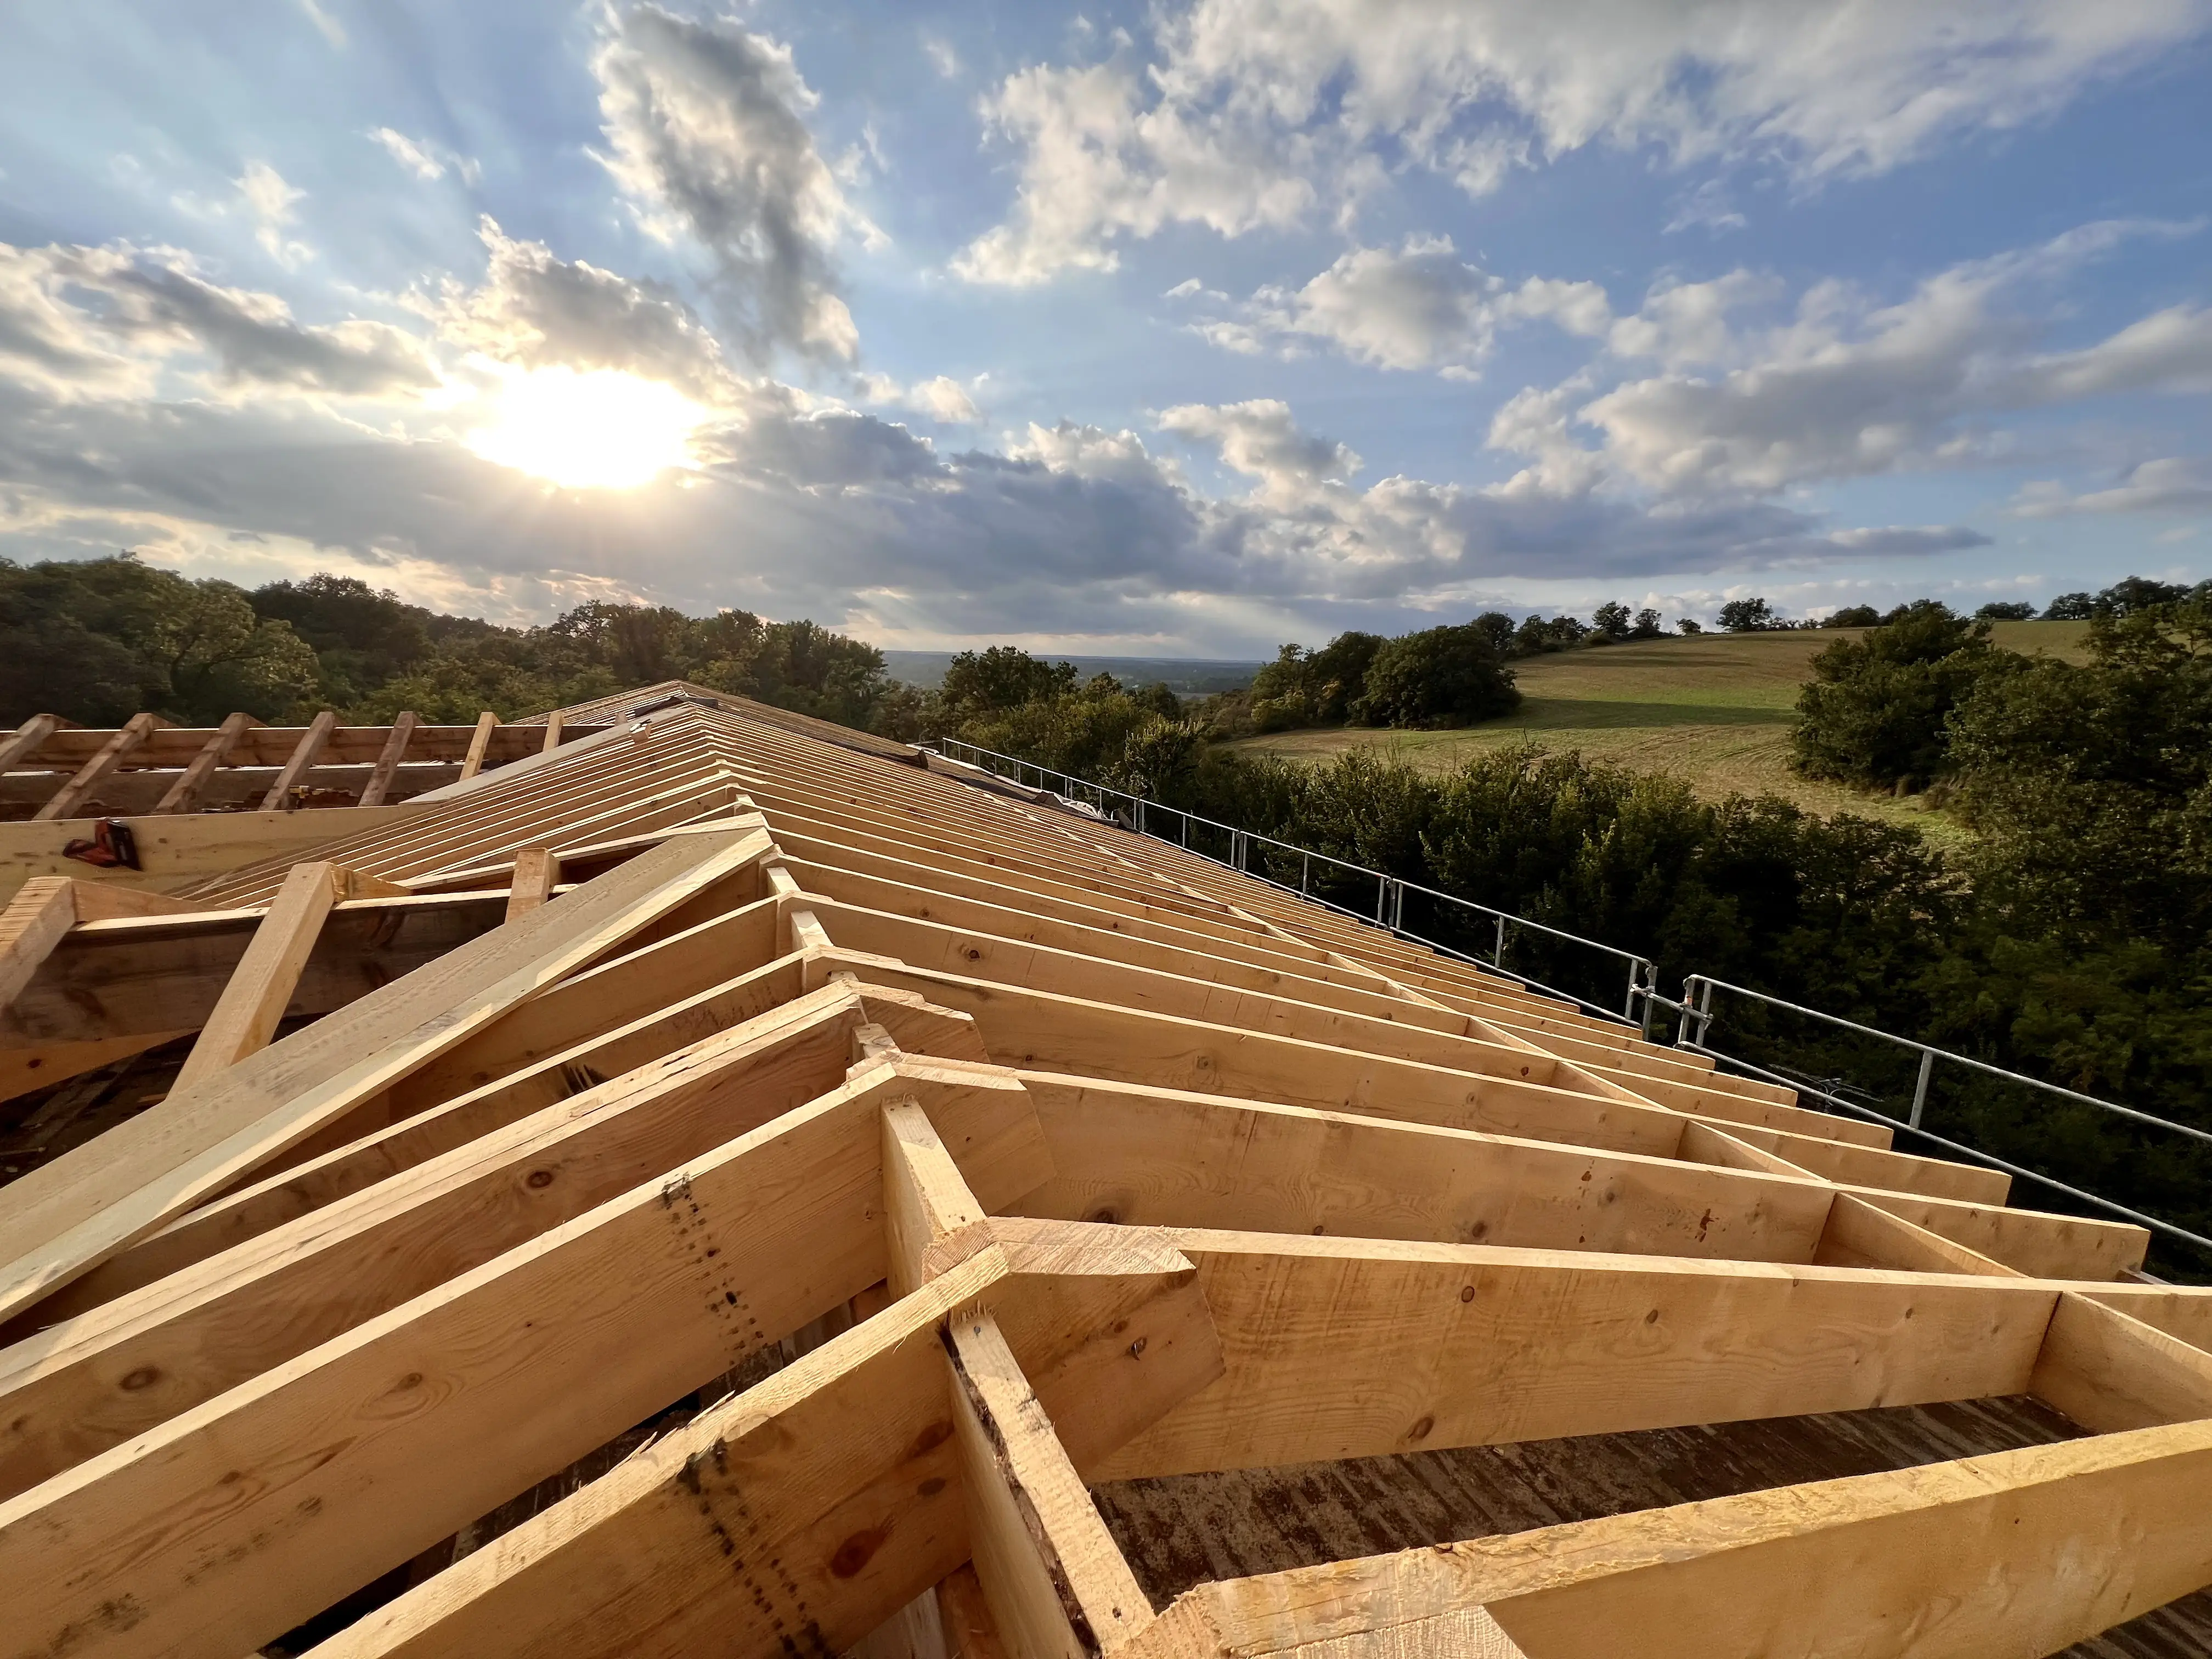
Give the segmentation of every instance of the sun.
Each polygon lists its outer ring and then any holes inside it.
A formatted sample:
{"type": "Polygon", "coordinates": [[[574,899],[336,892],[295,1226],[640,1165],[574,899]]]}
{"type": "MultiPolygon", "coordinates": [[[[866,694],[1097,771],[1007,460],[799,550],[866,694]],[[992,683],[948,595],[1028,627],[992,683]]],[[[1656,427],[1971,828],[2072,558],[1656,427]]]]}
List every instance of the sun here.
{"type": "Polygon", "coordinates": [[[561,366],[507,373],[496,398],[495,419],[467,437],[468,447],[485,459],[526,472],[566,489],[635,489],[689,459],[688,441],[706,412],[667,385],[615,370],[578,371],[561,366]]]}

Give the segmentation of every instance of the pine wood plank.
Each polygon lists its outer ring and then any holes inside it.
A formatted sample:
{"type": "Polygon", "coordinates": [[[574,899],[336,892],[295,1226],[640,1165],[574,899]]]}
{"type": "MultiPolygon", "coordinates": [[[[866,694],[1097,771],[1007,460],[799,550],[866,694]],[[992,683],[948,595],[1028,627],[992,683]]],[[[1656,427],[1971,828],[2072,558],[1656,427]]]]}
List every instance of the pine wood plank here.
{"type": "MultiPolygon", "coordinates": [[[[1114,1479],[1808,1413],[2023,1391],[2057,1298],[2053,1287],[2032,1281],[1685,1260],[1490,1249],[1486,1247],[1177,1231],[1171,1233],[1194,1262],[1223,1343],[1227,1375],[1117,1453],[1096,1476],[1114,1479]]],[[[1000,1222],[994,1230],[1057,1224],[1000,1222]]]]}
{"type": "Polygon", "coordinates": [[[170,723],[149,712],[135,714],[66,781],[33,815],[33,822],[48,822],[70,817],[96,787],[155,731],[170,723]]]}
{"type": "Polygon", "coordinates": [[[2212,1418],[2212,1353],[2175,1338],[2118,1308],[2075,1293],[2060,1296],[2030,1382],[2030,1391],[2086,1427],[2100,1433],[2212,1418]]]}
{"type": "Polygon", "coordinates": [[[514,871],[505,919],[511,921],[531,912],[546,902],[561,879],[561,861],[558,854],[550,847],[538,846],[519,849],[515,856],[514,871]]]}
{"type": "Polygon", "coordinates": [[[1487,1610],[1522,1647],[1547,1659],[1597,1659],[1619,1654],[1621,1632],[1635,1631],[1639,1655],[1668,1659],[1799,1648],[1815,1632],[1823,1653],[1947,1659],[2051,1653],[2212,1581],[2212,1423],[2195,1422],[1746,1496],[1522,1536],[1520,1550],[1549,1581],[1511,1595],[1485,1594],[1487,1610]]]}
{"type": "Polygon", "coordinates": [[[975,1570],[997,1626],[1019,1652],[1048,1659],[1078,1659],[1119,1650],[1152,1620],[1152,1607],[1105,1526],[993,1314],[980,1310],[949,1321],[942,1334],[951,1371],[954,1422],[975,1570]]]}
{"type": "Polygon", "coordinates": [[[787,1013],[778,1009],[520,1119],[231,1249],[0,1353],[0,1492],[17,1493],[567,1222],[839,1087],[847,1051],[860,1008],[849,991],[787,1013]]]}
{"type": "Polygon", "coordinates": [[[260,1164],[684,901],[705,885],[769,850],[767,836],[758,834],[687,837],[639,858],[279,1042],[204,1084],[173,1092],[158,1106],[0,1191],[0,1318],[15,1316],[58,1285],[251,1172],[260,1164]]]}
{"type": "Polygon", "coordinates": [[[25,720],[3,741],[0,741],[0,773],[14,769],[27,762],[52,732],[69,723],[52,713],[33,714],[25,720]]]}
{"type": "Polygon", "coordinates": [[[490,744],[493,731],[499,724],[497,716],[490,711],[484,711],[479,716],[467,753],[465,757],[459,782],[465,784],[477,776],[482,768],[490,744]]]}
{"type": "Polygon", "coordinates": [[[293,996],[301,972],[343,884],[343,872],[326,861],[296,865],[259,923],[178,1077],[174,1087],[181,1090],[202,1084],[269,1044],[293,996]]]}
{"type": "Polygon", "coordinates": [[[371,807],[382,805],[398,773],[418,721],[418,716],[411,710],[398,712],[357,802],[360,806],[371,807]]]}
{"type": "Polygon", "coordinates": [[[1516,1247],[1802,1262],[1813,1261],[1835,1194],[1823,1183],[1705,1169],[1663,1158],[1579,1150],[1549,1143],[1023,1069],[1017,1073],[1035,1101],[1060,1173],[1019,1205],[1024,1215],[1141,1225],[1191,1225],[1255,1231],[1477,1243],[1516,1247]]]}
{"type": "MultiPolygon", "coordinates": [[[[987,1249],[620,1467],[599,1484],[359,1623],[334,1641],[321,1659],[381,1655],[641,1656],[777,1651],[787,1635],[805,1651],[837,1652],[965,1560],[969,1547],[939,1327],[954,1311],[981,1301],[990,1305],[1048,1413],[1059,1421],[1104,1384],[1098,1370],[1078,1358],[1103,1349],[1121,1367],[1106,1374],[1126,1394],[1148,1395],[1151,1411],[1194,1382],[1189,1370],[1152,1374],[1125,1348],[1188,1311],[1189,1264],[1147,1232],[1121,1231],[1051,1258],[1041,1274],[1012,1270],[1005,1255],[987,1249]]],[[[933,1116],[950,1144],[952,1126],[933,1116]]]]}
{"type": "MultiPolygon", "coordinates": [[[[203,1205],[93,1269],[38,1305],[33,1316],[41,1324],[74,1316],[457,1149],[694,1042],[775,1012],[804,1018],[815,1006],[801,995],[797,961],[789,957],[762,967],[627,1025],[320,1154],[203,1205]]],[[[1,1342],[21,1331],[20,1323],[0,1332],[1,1342]]]]}
{"type": "Polygon", "coordinates": [[[260,805],[264,811],[287,810],[296,805],[292,792],[301,784],[330,738],[337,723],[336,712],[325,709],[315,715],[283,764],[260,805]]]}
{"type": "Polygon", "coordinates": [[[254,717],[240,711],[228,715],[177,779],[170,786],[151,810],[155,815],[190,812],[197,809],[198,799],[210,778],[249,729],[263,724],[254,717]]]}
{"type": "MultiPolygon", "coordinates": [[[[880,1106],[884,1090],[917,1090],[980,1195],[1027,1179],[1038,1143],[1020,1091],[949,1085],[885,1069],[873,1083],[841,1088],[374,1319],[0,1505],[0,1576],[21,1637],[42,1643],[76,1629],[82,1656],[241,1653],[358,1587],[884,1276],[880,1106]],[[128,1595],[147,1616],[127,1631],[100,1623],[97,1608],[128,1595]],[[201,1518],[182,1532],[165,1518],[185,1511],[201,1518]],[[303,1467],[301,1446],[325,1449],[303,1467]]],[[[915,1346],[931,1381],[923,1423],[945,1421],[942,1351],[931,1339],[915,1346]]],[[[915,1584],[849,1632],[862,1635],[924,1585],[915,1584]]],[[[1113,1279],[1152,1295],[1159,1269],[1113,1279]]],[[[821,1504],[803,1485],[763,1501],[821,1504]]]]}
{"type": "Polygon", "coordinates": [[[28,881],[0,914],[0,1009],[10,1006],[77,921],[74,884],[65,877],[45,877],[28,881]]]}

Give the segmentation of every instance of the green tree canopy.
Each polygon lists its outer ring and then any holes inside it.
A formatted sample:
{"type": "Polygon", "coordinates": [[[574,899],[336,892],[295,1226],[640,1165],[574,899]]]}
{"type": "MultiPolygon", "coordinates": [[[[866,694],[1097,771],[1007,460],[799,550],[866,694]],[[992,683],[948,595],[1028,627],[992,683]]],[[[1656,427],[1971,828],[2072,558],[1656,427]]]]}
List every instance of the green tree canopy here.
{"type": "Polygon", "coordinates": [[[2002,659],[2018,662],[2013,653],[1994,652],[1988,642],[1990,623],[1961,620],[1938,601],[1921,601],[1857,639],[1838,639],[1812,659],[1813,677],[1798,698],[1799,721],[1792,734],[1793,762],[1802,773],[1868,787],[1893,787],[1902,779],[1931,780],[1950,769],[1947,721],[1952,710],[1981,676],[2002,659]]]}
{"type": "Polygon", "coordinates": [[[1376,723],[1404,727],[1465,725],[1512,711],[1521,702],[1512,672],[1500,659],[1486,632],[1471,624],[1431,629],[1388,641],[1376,653],[1367,674],[1363,704],[1365,716],[1376,723]]]}
{"type": "Polygon", "coordinates": [[[287,720],[313,704],[319,681],[316,657],[286,623],[259,617],[244,592],[226,581],[191,580],[123,554],[111,558],[21,565],[0,560],[0,717],[12,724],[46,710],[90,725],[115,725],[143,708],[184,724],[206,724],[239,709],[271,721],[287,720]]]}

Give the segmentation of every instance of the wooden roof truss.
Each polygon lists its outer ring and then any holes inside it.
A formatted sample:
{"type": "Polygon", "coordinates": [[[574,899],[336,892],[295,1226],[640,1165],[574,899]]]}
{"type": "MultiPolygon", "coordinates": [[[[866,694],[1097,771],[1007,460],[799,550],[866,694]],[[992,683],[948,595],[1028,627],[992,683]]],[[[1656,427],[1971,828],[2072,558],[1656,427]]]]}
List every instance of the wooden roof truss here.
{"type": "Polygon", "coordinates": [[[326,1657],[729,1654],[1723,1656],[2046,1654],[2212,1583],[2212,1294],[2142,1281],[2140,1229],[2009,1207],[2002,1176],[1903,1153],[1859,1126],[1174,848],[725,709],[681,702],[478,779],[395,821],[154,899],[33,881],[9,909],[6,1040],[36,1049],[193,1037],[180,1077],[160,1103],[0,1189],[0,1598],[9,1653],[237,1658],[381,1582],[380,1603],[314,1648],[326,1657]],[[1156,1608],[1089,1495],[1101,1481],[2029,1394],[2090,1432],[2062,1443],[1203,1584],[1156,1608]],[[392,1576],[521,1492],[614,1446],[595,1480],[394,1596],[392,1576]],[[702,1407],[644,1443],[622,1438],[688,1395],[702,1407]]]}

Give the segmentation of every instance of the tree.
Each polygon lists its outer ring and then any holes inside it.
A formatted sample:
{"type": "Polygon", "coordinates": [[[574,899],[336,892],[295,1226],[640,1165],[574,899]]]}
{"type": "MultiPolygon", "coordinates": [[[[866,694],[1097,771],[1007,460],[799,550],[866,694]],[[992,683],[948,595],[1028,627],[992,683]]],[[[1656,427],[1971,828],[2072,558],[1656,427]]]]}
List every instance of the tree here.
{"type": "Polygon", "coordinates": [[[606,668],[623,686],[640,686],[689,677],[700,659],[694,648],[695,620],[672,607],[592,601],[560,616],[546,630],[556,638],[572,641],[583,647],[589,660],[606,668]]]}
{"type": "Polygon", "coordinates": [[[2034,619],[2037,614],[2036,608],[2033,604],[2026,602],[1992,602],[1980,606],[1974,614],[1978,619],[1994,621],[2022,621],[2034,619]]]}
{"type": "Polygon", "coordinates": [[[1565,613],[1549,620],[1532,612],[1515,631],[1513,654],[1525,656],[1566,650],[1582,642],[1590,629],[1577,618],[1565,613]]]}
{"type": "Polygon", "coordinates": [[[1521,702],[1512,672],[1502,663],[1486,634],[1471,624],[1432,629],[1388,641],[1377,653],[1367,675],[1361,714],[1376,723],[1402,727],[1463,725],[1510,712],[1521,702]]]}
{"type": "Polygon", "coordinates": [[[1630,611],[1626,605],[1617,601],[1609,601],[1597,607],[1593,614],[1593,623],[1589,643],[1608,643],[1627,639],[1632,624],[1630,611]]]}
{"type": "Polygon", "coordinates": [[[2186,599],[2191,590],[2181,585],[2166,583],[2137,576],[2130,576],[2097,593],[2091,610],[2094,616],[2125,617],[2150,607],[2169,605],[2186,599]]]}
{"type": "Polygon", "coordinates": [[[1496,653],[1502,658],[1511,653],[1516,629],[1512,617],[1502,612],[1493,611],[1481,613],[1474,619],[1473,625],[1488,640],[1496,653]]]}
{"type": "Polygon", "coordinates": [[[1373,663],[1388,641],[1382,636],[1366,632],[1346,631],[1309,659],[1317,724],[1334,724],[1353,718],[1373,663]]]}
{"type": "Polygon", "coordinates": [[[1762,631],[1774,629],[1779,621],[1767,600],[1763,596],[1728,601],[1719,611],[1719,624],[1723,630],[1733,632],[1762,631]]]}
{"type": "Polygon", "coordinates": [[[2202,848],[2201,820],[2212,811],[2212,583],[2193,596],[2093,619],[2086,665],[2039,656],[1978,688],[1954,717],[1953,749],[1960,769],[1960,809],[1983,833],[1983,874],[2023,910],[2106,938],[2146,938],[2198,945],[2212,930],[2212,870],[2191,848],[2202,848]]]}
{"type": "Polygon", "coordinates": [[[1310,653],[1294,644],[1281,647],[1276,660],[1263,666],[1251,685],[1253,729],[1262,732],[1341,724],[1353,717],[1372,661],[1385,642],[1381,635],[1347,630],[1322,648],[1310,653]]]}
{"type": "Polygon", "coordinates": [[[2057,596],[2043,612],[2044,620],[2087,621],[2094,614],[2094,599],[2088,592],[2075,592],[2057,596]]]}
{"type": "Polygon", "coordinates": [[[1049,700],[1075,689],[1077,669],[1071,663],[1049,664],[1017,647],[1002,646],[958,653],[948,667],[939,689],[940,698],[956,719],[1012,710],[1034,702],[1049,700]]]}
{"type": "Polygon", "coordinates": [[[185,724],[210,724],[234,709],[279,722],[309,707],[319,684],[315,657],[284,622],[262,620],[238,587],[218,580],[195,581],[150,565],[127,552],[107,559],[46,562],[27,568],[0,561],[0,698],[11,725],[35,712],[52,711],[88,724],[115,725],[143,708],[185,724]]]}
{"type": "Polygon", "coordinates": [[[1696,618],[1686,617],[1678,619],[1676,625],[1678,633],[1686,636],[1700,635],[1705,631],[1704,626],[1696,618]]]}
{"type": "MultiPolygon", "coordinates": [[[[334,708],[349,708],[378,686],[422,661],[433,649],[433,627],[442,623],[459,624],[462,619],[441,617],[423,608],[405,604],[392,592],[374,590],[361,579],[319,573],[297,581],[288,580],[267,584],[246,595],[254,611],[263,619],[285,623],[317,655],[319,702],[334,708]]],[[[491,632],[489,624],[477,623],[478,632],[491,632]]],[[[448,637],[464,636],[447,628],[448,637]]]]}
{"type": "Polygon", "coordinates": [[[169,686],[165,705],[190,724],[212,724],[235,709],[276,720],[303,712],[320,683],[317,658],[285,622],[261,620],[242,591],[228,582],[182,582],[157,617],[143,649],[161,668],[169,686]]]}
{"type": "Polygon", "coordinates": [[[1881,617],[1872,605],[1861,604],[1840,608],[1828,615],[1820,624],[1824,628],[1864,628],[1880,625],[1881,617]]]}
{"type": "Polygon", "coordinates": [[[1638,610],[1635,615],[1630,637],[1638,640],[1654,639],[1662,636],[1662,615],[1656,609],[1648,607],[1638,610]]]}
{"type": "Polygon", "coordinates": [[[1960,620],[1939,601],[1917,601],[1900,617],[1855,639],[1839,638],[1812,659],[1813,676],[1798,697],[1799,721],[1792,734],[1793,764],[1802,772],[1866,787],[1892,787],[1907,779],[1927,781],[1948,769],[1947,721],[1954,708],[2001,659],[2020,662],[2013,653],[1994,652],[1988,643],[1990,623],[1960,620]]]}

